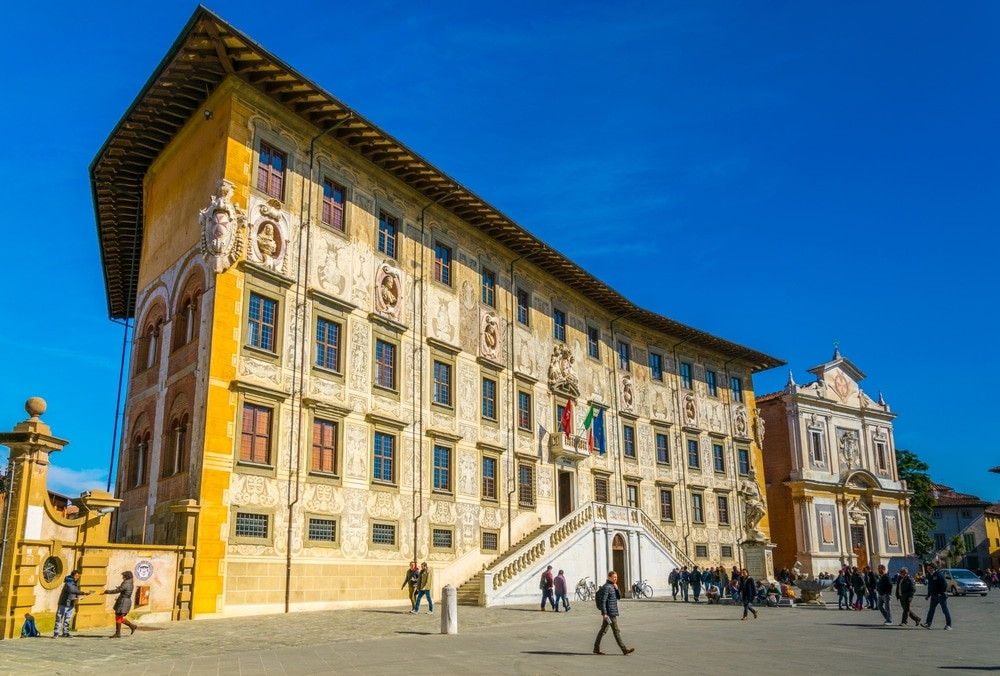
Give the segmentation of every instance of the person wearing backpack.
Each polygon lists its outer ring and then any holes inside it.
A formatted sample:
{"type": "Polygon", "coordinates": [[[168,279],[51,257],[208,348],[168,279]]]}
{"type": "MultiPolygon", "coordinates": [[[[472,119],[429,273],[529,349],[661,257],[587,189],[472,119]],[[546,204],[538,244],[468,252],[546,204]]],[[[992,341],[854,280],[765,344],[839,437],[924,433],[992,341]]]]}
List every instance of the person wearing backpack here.
{"type": "Polygon", "coordinates": [[[617,643],[625,656],[634,652],[634,648],[627,647],[621,637],[617,620],[619,615],[618,600],[622,597],[617,584],[618,577],[616,571],[610,571],[606,583],[596,592],[595,603],[602,616],[602,623],[601,628],[595,640],[593,653],[599,655],[607,654],[600,649],[602,639],[610,626],[617,643]]]}

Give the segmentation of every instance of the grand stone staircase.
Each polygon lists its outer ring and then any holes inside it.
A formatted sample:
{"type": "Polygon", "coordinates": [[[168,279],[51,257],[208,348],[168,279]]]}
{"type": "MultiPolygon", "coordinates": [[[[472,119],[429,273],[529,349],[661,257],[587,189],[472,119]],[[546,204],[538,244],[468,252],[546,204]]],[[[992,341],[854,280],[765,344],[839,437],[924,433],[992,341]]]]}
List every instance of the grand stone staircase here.
{"type": "Polygon", "coordinates": [[[498,556],[485,566],[484,570],[480,571],[469,580],[461,585],[457,591],[457,602],[461,605],[479,606],[482,601],[483,582],[485,575],[485,571],[518,554],[525,545],[536,538],[549,529],[551,525],[542,525],[523,537],[514,545],[498,556]]]}

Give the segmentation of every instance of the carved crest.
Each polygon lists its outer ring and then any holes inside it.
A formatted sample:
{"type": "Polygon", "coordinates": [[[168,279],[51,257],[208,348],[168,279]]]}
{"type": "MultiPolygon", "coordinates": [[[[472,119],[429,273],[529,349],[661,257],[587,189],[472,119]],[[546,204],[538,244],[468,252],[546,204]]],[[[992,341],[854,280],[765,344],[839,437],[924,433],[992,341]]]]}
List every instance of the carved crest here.
{"type": "Polygon", "coordinates": [[[853,430],[845,430],[840,434],[839,445],[842,459],[849,468],[853,468],[859,466],[860,462],[860,453],[858,433],[853,430]]]}
{"type": "Polygon", "coordinates": [[[630,374],[623,374],[620,380],[620,400],[622,410],[631,413],[635,413],[635,394],[633,380],[630,374]]]}
{"type": "Polygon", "coordinates": [[[749,428],[748,423],[747,410],[743,407],[739,407],[735,409],[734,418],[734,432],[736,436],[744,438],[748,437],[749,428]]]}
{"type": "Polygon", "coordinates": [[[682,408],[684,423],[690,425],[697,425],[697,409],[694,395],[691,393],[686,393],[683,399],[682,408]]]}
{"type": "Polygon", "coordinates": [[[481,310],[480,333],[480,355],[495,361],[500,361],[502,350],[502,334],[500,321],[495,312],[491,311],[481,310]]]}
{"type": "Polygon", "coordinates": [[[575,359],[568,347],[562,343],[558,343],[554,346],[550,361],[548,376],[550,392],[560,392],[573,397],[579,397],[579,382],[575,370],[575,359]]]}
{"type": "Polygon", "coordinates": [[[248,259],[281,274],[285,274],[287,266],[288,226],[287,216],[276,200],[270,203],[251,198],[248,259]]]}
{"type": "Polygon", "coordinates": [[[242,210],[231,201],[235,186],[223,178],[219,183],[217,195],[212,196],[210,206],[199,211],[199,219],[202,229],[202,251],[204,256],[212,262],[215,273],[221,273],[230,267],[241,257],[243,250],[243,240],[241,229],[245,226],[246,218],[242,210]]]}
{"type": "Polygon", "coordinates": [[[399,321],[402,311],[402,287],[400,271],[388,264],[383,262],[379,267],[376,274],[375,297],[375,311],[394,320],[399,321]]]}

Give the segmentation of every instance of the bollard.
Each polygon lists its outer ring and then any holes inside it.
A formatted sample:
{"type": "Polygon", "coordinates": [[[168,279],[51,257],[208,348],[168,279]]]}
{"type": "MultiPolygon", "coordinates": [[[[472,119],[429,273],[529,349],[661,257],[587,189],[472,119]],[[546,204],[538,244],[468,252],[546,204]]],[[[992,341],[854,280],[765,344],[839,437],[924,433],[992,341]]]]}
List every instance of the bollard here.
{"type": "Polygon", "coordinates": [[[441,603],[441,634],[458,634],[457,602],[457,589],[450,585],[445,585],[442,590],[441,603]]]}

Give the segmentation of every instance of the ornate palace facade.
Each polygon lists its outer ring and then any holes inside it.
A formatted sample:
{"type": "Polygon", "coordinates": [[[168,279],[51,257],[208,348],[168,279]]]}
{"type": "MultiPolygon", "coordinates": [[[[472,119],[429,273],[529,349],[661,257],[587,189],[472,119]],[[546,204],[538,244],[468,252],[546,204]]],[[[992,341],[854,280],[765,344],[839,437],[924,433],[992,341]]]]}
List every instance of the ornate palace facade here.
{"type": "MultiPolygon", "coordinates": [[[[437,584],[465,582],[525,535],[575,519],[592,504],[620,505],[625,527],[604,525],[608,543],[590,541],[589,575],[604,560],[638,577],[644,536],[679,560],[728,565],[739,561],[744,517],[737,493],[753,467],[763,473],[755,431],[752,375],[780,361],[636,307],[206,9],[199,9],[95,159],[91,171],[111,316],[136,320],[117,493],[123,501],[115,531],[122,542],[169,542],[178,537],[177,514],[198,512],[192,612],[198,615],[397,602],[404,564],[412,558],[431,561],[437,584]],[[589,453],[583,422],[591,409],[603,415],[606,453],[589,453]],[[566,402],[571,402],[571,434],[558,430],[566,402]]],[[[766,539],[767,523],[761,512],[750,525],[766,539]]]]}

